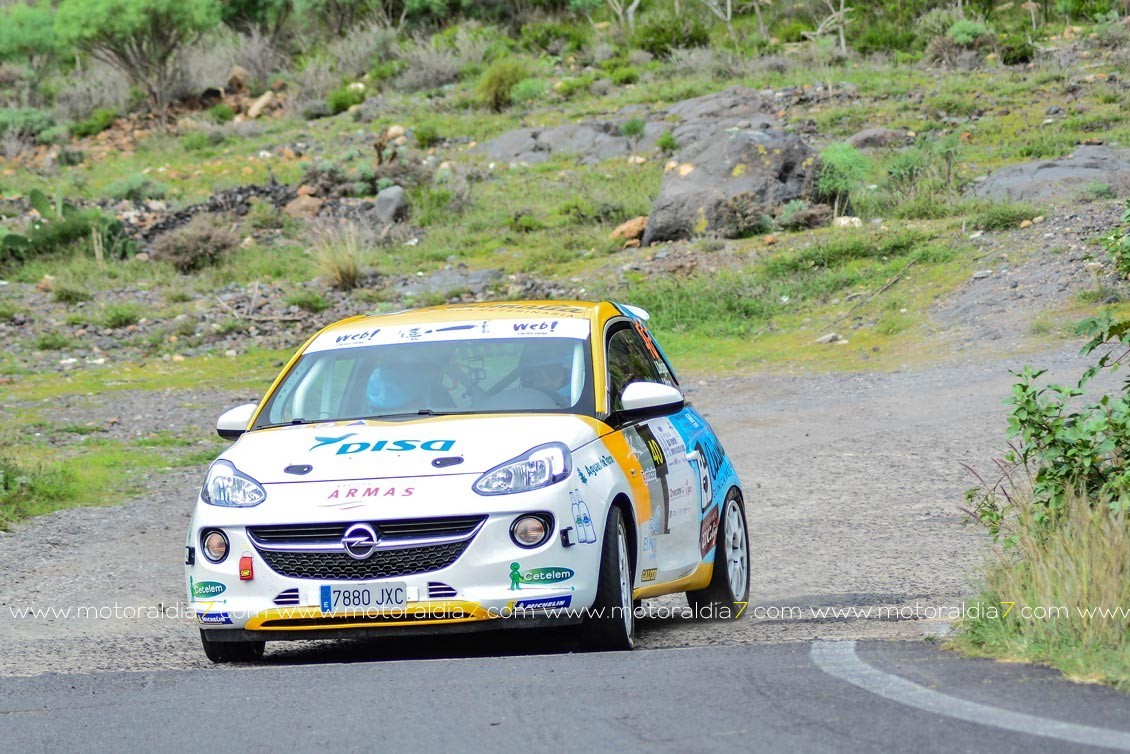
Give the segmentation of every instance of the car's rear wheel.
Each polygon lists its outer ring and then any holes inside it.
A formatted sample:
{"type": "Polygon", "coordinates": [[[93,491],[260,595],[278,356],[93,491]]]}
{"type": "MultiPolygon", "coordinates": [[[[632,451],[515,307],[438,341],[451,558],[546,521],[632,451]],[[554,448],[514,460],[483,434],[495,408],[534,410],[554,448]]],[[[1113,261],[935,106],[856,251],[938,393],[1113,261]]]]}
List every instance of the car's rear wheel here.
{"type": "Polygon", "coordinates": [[[200,635],[202,645],[207,658],[214,663],[241,662],[251,662],[261,659],[264,653],[265,641],[221,642],[209,640],[205,631],[201,628],[200,635]]]}
{"type": "Polygon", "coordinates": [[[697,614],[718,617],[732,617],[741,612],[749,596],[750,565],[748,535],[743,503],[739,492],[732,490],[728,495],[722,508],[717,536],[713,574],[711,582],[704,589],[687,591],[688,602],[697,614]]]}
{"type": "Polygon", "coordinates": [[[600,651],[615,651],[630,650],[634,647],[635,629],[634,605],[632,595],[632,572],[626,524],[619,508],[613,506],[609,512],[604,532],[596,598],[591,610],[582,627],[584,643],[588,648],[600,651]]]}

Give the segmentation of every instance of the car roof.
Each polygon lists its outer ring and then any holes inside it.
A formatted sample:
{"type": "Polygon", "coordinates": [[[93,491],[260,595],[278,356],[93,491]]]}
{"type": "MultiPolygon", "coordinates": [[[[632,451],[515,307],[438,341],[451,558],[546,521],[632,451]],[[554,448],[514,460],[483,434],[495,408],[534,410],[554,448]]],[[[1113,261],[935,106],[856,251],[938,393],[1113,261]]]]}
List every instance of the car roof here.
{"type": "MultiPolygon", "coordinates": [[[[476,302],[443,305],[384,314],[374,313],[347,318],[327,326],[313,336],[301,350],[320,350],[348,338],[353,341],[350,345],[359,345],[368,333],[376,334],[379,329],[387,332],[393,329],[446,323],[509,320],[528,320],[542,322],[550,320],[565,320],[576,322],[568,330],[574,333],[582,327],[588,332],[598,331],[609,318],[625,315],[624,311],[614,303],[570,300],[524,300],[520,301],[476,302]]],[[[633,315],[647,317],[642,310],[631,307],[633,315]]]]}

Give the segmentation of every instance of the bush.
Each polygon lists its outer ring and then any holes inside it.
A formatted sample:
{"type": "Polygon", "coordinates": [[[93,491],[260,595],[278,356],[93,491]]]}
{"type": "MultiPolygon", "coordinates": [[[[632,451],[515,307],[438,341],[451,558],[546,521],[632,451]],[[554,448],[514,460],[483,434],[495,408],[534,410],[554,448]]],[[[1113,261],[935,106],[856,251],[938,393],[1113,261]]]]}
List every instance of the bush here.
{"type": "Polygon", "coordinates": [[[669,16],[657,15],[638,27],[632,41],[633,45],[657,57],[667,57],[671,51],[677,48],[706,47],[710,44],[709,30],[703,21],[690,13],[685,13],[678,16],[669,16]]]}
{"type": "Polygon", "coordinates": [[[363,86],[347,85],[333,91],[327,96],[327,101],[331,114],[335,115],[346,111],[353,106],[361,104],[366,98],[363,86]]]}
{"type": "Polygon", "coordinates": [[[214,122],[219,124],[228,123],[234,119],[235,113],[232,106],[222,102],[215,105],[208,110],[209,118],[214,122]]]}
{"type": "Polygon", "coordinates": [[[85,290],[64,285],[57,284],[52,293],[55,301],[69,305],[88,301],[92,299],[92,295],[85,290]]]}
{"type": "Polygon", "coordinates": [[[112,126],[118,115],[116,110],[108,108],[98,108],[87,118],[74,123],[71,127],[71,133],[76,137],[81,138],[96,135],[112,126]]]}
{"type": "Polygon", "coordinates": [[[201,151],[219,146],[226,142],[226,138],[223,132],[217,129],[206,129],[204,130],[194,131],[181,138],[181,144],[184,149],[191,152],[197,151],[201,151]]]}
{"type": "Polygon", "coordinates": [[[578,52],[585,48],[589,40],[589,30],[587,26],[574,26],[548,22],[523,25],[521,30],[519,43],[525,50],[535,53],[543,53],[555,56],[571,52],[578,52]]]}
{"type": "Polygon", "coordinates": [[[331,303],[315,291],[302,290],[289,295],[286,299],[287,304],[311,313],[319,313],[331,307],[331,303]]]}
{"type": "Polygon", "coordinates": [[[965,18],[960,18],[946,31],[946,36],[962,47],[973,47],[979,45],[984,40],[992,40],[992,32],[985,24],[965,18]]]}
{"type": "Polygon", "coordinates": [[[1039,210],[1027,204],[1009,203],[991,203],[970,215],[969,224],[972,228],[986,231],[1005,230],[1017,228],[1022,221],[1030,219],[1040,214],[1039,210]]]}
{"type": "Polygon", "coordinates": [[[173,82],[179,71],[178,53],[192,45],[205,32],[220,23],[221,3],[217,0],[61,0],[55,25],[62,40],[78,49],[119,68],[133,83],[144,90],[153,109],[164,114],[173,82]]]}
{"type": "Polygon", "coordinates": [[[137,173],[113,183],[107,187],[106,192],[111,198],[135,202],[142,202],[149,199],[162,199],[167,195],[169,188],[167,184],[153,180],[141,173],[137,173]]]}
{"type": "Polygon", "coordinates": [[[677,151],[679,147],[677,139],[671,130],[666,130],[657,139],[656,144],[657,148],[662,152],[669,155],[673,154],[677,151]]]}
{"type": "Polygon", "coordinates": [[[541,98],[549,86],[545,81],[539,78],[526,78],[517,83],[513,88],[511,92],[511,100],[516,103],[524,104],[528,104],[541,98]]]}
{"type": "Polygon", "coordinates": [[[33,138],[54,125],[54,121],[47,115],[39,110],[32,108],[0,108],[0,135],[9,134],[33,138]]]}
{"type": "Polygon", "coordinates": [[[869,166],[868,158],[856,148],[846,144],[832,144],[820,152],[820,166],[816,181],[816,189],[819,196],[833,204],[834,213],[837,217],[849,207],[851,193],[857,189],[867,174],[869,166]]]}
{"type": "Polygon", "coordinates": [[[562,79],[554,86],[554,90],[564,98],[568,100],[572,99],[578,95],[588,93],[590,87],[595,79],[592,74],[588,74],[579,77],[562,79]]]}
{"type": "Polygon", "coordinates": [[[727,238],[741,239],[766,233],[772,230],[772,219],[769,214],[769,208],[753,193],[741,193],[726,200],[719,206],[719,221],[723,236],[727,238]]]}
{"type": "Polygon", "coordinates": [[[440,143],[442,139],[436,126],[432,124],[421,124],[414,129],[414,136],[418,146],[422,149],[428,149],[440,143]]]}
{"type": "Polygon", "coordinates": [[[610,80],[618,86],[622,86],[636,83],[639,79],[639,74],[637,70],[630,66],[614,68],[609,75],[610,80]]]}
{"type": "Polygon", "coordinates": [[[367,239],[363,238],[356,226],[348,223],[343,226],[315,226],[312,245],[314,260],[320,272],[332,287],[347,291],[356,288],[361,284],[366,266],[372,254],[372,249],[367,239]]]}
{"type": "Polygon", "coordinates": [[[34,344],[36,349],[46,351],[61,350],[70,346],[72,342],[69,338],[57,333],[46,333],[36,339],[34,344]]]}
{"type": "Polygon", "coordinates": [[[436,49],[427,45],[409,46],[402,54],[402,72],[393,82],[396,89],[409,92],[436,88],[459,81],[466,62],[454,51],[444,48],[436,49]]]}
{"type": "Polygon", "coordinates": [[[1130,276],[1130,200],[1127,200],[1125,210],[1121,218],[1122,227],[1114,230],[1102,238],[1101,242],[1111,255],[1117,269],[1124,275],[1130,276]]]}
{"type": "Polygon", "coordinates": [[[142,310],[136,304],[130,303],[108,304],[104,309],[102,323],[105,327],[113,329],[121,329],[138,324],[142,317],[142,310]]]}
{"type": "Polygon", "coordinates": [[[481,102],[496,112],[500,112],[510,104],[514,87],[521,81],[527,77],[527,67],[522,61],[511,58],[505,58],[492,63],[483,76],[477,87],[477,95],[481,102]]]}
{"type": "Polygon", "coordinates": [[[19,62],[40,60],[55,57],[60,51],[60,45],[54,26],[55,14],[49,3],[40,2],[32,5],[19,2],[0,9],[0,60],[7,60],[19,62]]]}
{"type": "Polygon", "coordinates": [[[155,241],[153,247],[153,259],[169,262],[177,271],[185,274],[219,264],[238,246],[240,239],[236,234],[214,216],[201,213],[196,215],[187,225],[160,235],[155,241]]]}

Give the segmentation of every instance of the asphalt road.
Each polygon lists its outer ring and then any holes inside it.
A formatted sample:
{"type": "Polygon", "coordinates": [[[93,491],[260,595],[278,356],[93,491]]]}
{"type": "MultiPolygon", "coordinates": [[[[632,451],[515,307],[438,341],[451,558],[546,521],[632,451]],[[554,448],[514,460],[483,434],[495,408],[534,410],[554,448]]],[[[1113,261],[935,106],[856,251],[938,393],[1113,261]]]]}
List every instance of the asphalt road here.
{"type": "Polygon", "coordinates": [[[453,751],[458,749],[621,752],[778,751],[1064,752],[1130,749],[1130,697],[1104,687],[1073,684],[1047,669],[962,658],[923,642],[820,642],[791,644],[638,651],[634,653],[476,656],[473,645],[438,659],[418,659],[417,644],[400,643],[367,652],[334,645],[308,656],[279,654],[263,664],[180,671],[54,675],[0,679],[0,750],[13,752],[232,751],[453,751]]]}

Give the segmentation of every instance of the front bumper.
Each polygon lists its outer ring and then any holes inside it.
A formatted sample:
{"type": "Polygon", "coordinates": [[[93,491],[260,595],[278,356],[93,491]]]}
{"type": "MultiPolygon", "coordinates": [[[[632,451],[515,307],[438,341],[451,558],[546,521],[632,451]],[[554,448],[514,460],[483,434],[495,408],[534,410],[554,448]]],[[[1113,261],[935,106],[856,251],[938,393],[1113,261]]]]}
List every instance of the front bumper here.
{"type": "MultiPolygon", "coordinates": [[[[587,543],[564,545],[559,530],[572,522],[568,499],[562,504],[558,495],[541,492],[512,503],[516,510],[489,514],[456,554],[448,543],[444,553],[422,551],[396,558],[388,567],[338,554],[280,553],[265,548],[257,526],[248,521],[238,525],[231,510],[215,516],[212,508],[200,505],[190,527],[188,546],[198,547],[194,563],[186,567],[186,587],[199,624],[213,641],[270,640],[461,631],[580,622],[583,610],[594,602],[599,564],[599,545],[587,543]],[[346,584],[376,588],[395,584],[405,586],[406,603],[398,608],[323,613],[321,588],[329,584],[346,584]],[[542,510],[554,514],[554,529],[547,541],[533,550],[519,547],[510,539],[510,526],[519,514],[542,510]],[[228,557],[216,565],[199,555],[200,531],[211,528],[222,528],[229,541],[228,557]],[[240,560],[251,559],[251,579],[240,578],[240,560]],[[214,521],[226,516],[227,524],[214,521]]],[[[383,521],[368,514],[337,523],[383,521]]]]}

